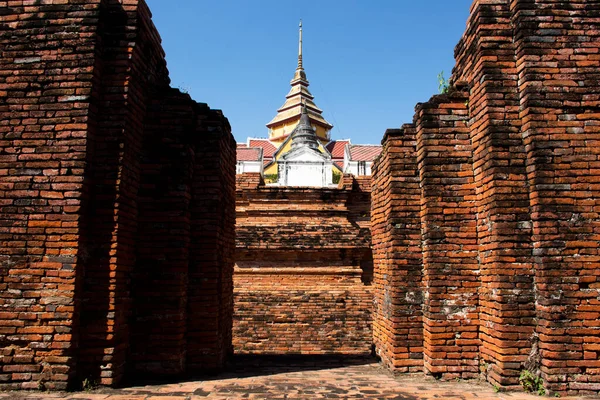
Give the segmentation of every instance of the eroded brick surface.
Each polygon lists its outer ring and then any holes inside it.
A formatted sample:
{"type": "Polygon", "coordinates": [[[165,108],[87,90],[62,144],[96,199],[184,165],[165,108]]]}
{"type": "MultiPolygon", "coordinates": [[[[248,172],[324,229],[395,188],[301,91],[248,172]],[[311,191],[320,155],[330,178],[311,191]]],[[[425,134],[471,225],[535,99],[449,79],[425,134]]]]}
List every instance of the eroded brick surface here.
{"type": "Polygon", "coordinates": [[[143,0],[73,0],[37,2],[16,0],[0,4],[0,45],[3,53],[0,62],[0,278],[0,388],[63,389],[85,379],[107,385],[119,383],[127,373],[176,374],[186,370],[219,368],[231,349],[232,284],[234,221],[234,144],[228,123],[222,114],[169,87],[169,79],[160,39],[143,0]]]}
{"type": "MultiPolygon", "coordinates": [[[[237,352],[252,354],[369,354],[373,341],[384,364],[398,372],[423,371],[446,379],[482,377],[497,385],[515,387],[524,368],[540,375],[548,392],[566,394],[597,394],[600,390],[599,207],[600,135],[600,4],[589,0],[474,0],[466,31],[457,48],[451,92],[418,105],[413,123],[385,133],[383,153],[374,167],[373,180],[344,177],[338,189],[266,188],[258,175],[244,175],[234,182],[235,145],[224,115],[171,88],[160,40],[143,0],[11,0],[0,3],[0,299],[0,387],[7,389],[61,389],[84,381],[114,386],[128,376],[169,376],[222,367],[232,348],[232,317],[234,300],[233,344],[237,352]],[[234,207],[238,209],[237,243],[234,239],[234,207]]],[[[329,386],[318,395],[396,396],[394,390],[329,386]]],[[[201,395],[248,394],[253,384],[244,380],[239,386],[196,387],[201,395]]],[[[318,376],[284,376],[296,383],[294,395],[305,395],[301,380],[323,380],[318,376]]],[[[352,370],[343,373],[367,386],[384,378],[380,375],[356,376],[352,370]]],[[[272,394],[273,388],[263,383],[258,395],[272,394]]],[[[275,389],[285,393],[284,381],[276,381],[275,389]]]]}
{"type": "Polygon", "coordinates": [[[242,174],[237,178],[236,265],[234,275],[234,351],[240,354],[370,354],[372,341],[371,324],[372,294],[371,290],[372,262],[370,247],[370,178],[355,179],[349,175],[344,176],[338,188],[330,189],[265,187],[258,174],[242,174]]]}
{"type": "Polygon", "coordinates": [[[457,48],[451,93],[437,96],[417,107],[413,123],[386,133],[383,153],[377,163],[373,180],[373,241],[375,265],[375,342],[384,363],[396,370],[420,369],[444,377],[474,377],[479,372],[494,384],[517,386],[522,369],[528,369],[543,378],[545,386],[550,392],[591,394],[600,391],[599,356],[594,346],[600,341],[599,258],[597,188],[600,147],[595,143],[600,133],[597,110],[600,99],[599,4],[587,1],[480,0],[473,3],[467,29],[457,48]],[[422,259],[406,250],[419,248],[422,259]]]}

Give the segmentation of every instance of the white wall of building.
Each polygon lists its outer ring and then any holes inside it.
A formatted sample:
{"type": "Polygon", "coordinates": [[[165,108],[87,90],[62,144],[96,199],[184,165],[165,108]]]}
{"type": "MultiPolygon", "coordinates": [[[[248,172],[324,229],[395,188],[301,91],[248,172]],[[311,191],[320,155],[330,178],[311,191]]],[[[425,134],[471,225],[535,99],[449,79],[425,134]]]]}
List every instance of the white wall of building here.
{"type": "Polygon", "coordinates": [[[283,175],[280,179],[280,184],[286,186],[326,187],[332,184],[332,174],[331,165],[328,166],[327,163],[319,162],[285,162],[281,167],[283,175]]]}
{"type": "Polygon", "coordinates": [[[348,173],[357,176],[370,176],[371,172],[372,162],[362,161],[348,161],[346,158],[344,161],[344,173],[348,173]]]}
{"type": "Polygon", "coordinates": [[[280,158],[279,163],[279,175],[278,184],[284,186],[326,187],[332,185],[332,162],[330,158],[317,151],[306,149],[301,149],[296,151],[292,151],[280,158]]]}
{"type": "Polygon", "coordinates": [[[263,173],[263,162],[261,161],[238,161],[236,165],[236,174],[240,174],[244,173],[253,172],[263,173]]]}

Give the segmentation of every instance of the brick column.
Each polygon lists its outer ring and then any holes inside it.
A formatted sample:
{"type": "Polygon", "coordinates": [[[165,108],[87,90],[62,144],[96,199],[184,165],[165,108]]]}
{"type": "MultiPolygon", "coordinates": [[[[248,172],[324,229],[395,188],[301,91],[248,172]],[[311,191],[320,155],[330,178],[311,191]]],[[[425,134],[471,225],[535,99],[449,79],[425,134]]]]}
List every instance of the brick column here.
{"type": "Polygon", "coordinates": [[[420,192],[416,158],[416,143],[414,126],[406,125],[400,130],[386,130],[383,152],[374,165],[373,173],[371,226],[374,267],[374,299],[373,332],[376,351],[386,366],[395,370],[403,372],[421,371],[423,367],[423,359],[422,290],[421,286],[422,274],[420,207],[420,192]]]}
{"type": "Polygon", "coordinates": [[[197,109],[198,119],[195,134],[193,138],[195,162],[192,181],[191,220],[191,238],[188,295],[187,369],[191,371],[219,369],[223,367],[227,356],[232,353],[233,277],[233,258],[235,247],[235,143],[231,135],[229,124],[220,112],[211,110],[204,104],[199,104],[197,109]]]}
{"type": "Polygon", "coordinates": [[[21,1],[4,2],[0,16],[0,116],[0,314],[0,389],[65,389],[75,373],[77,340],[77,278],[82,277],[82,260],[85,256],[82,243],[85,225],[80,213],[89,191],[86,162],[93,139],[94,112],[93,105],[95,94],[93,90],[96,44],[96,23],[99,13],[99,1],[90,0],[75,11],[70,4],[43,4],[21,1]]]}
{"type": "Polygon", "coordinates": [[[533,258],[535,269],[537,332],[539,340],[531,363],[540,370],[548,389],[565,393],[597,393],[600,389],[600,311],[598,297],[600,286],[598,270],[600,259],[599,241],[600,225],[598,199],[600,195],[600,141],[600,117],[598,106],[600,100],[599,69],[600,25],[598,21],[598,4],[583,0],[561,1],[539,0],[535,2],[512,0],[510,4],[513,14],[519,83],[520,117],[523,123],[521,130],[527,151],[527,178],[530,190],[531,215],[533,222],[533,258]]]}
{"type": "Polygon", "coordinates": [[[454,71],[453,80],[470,82],[469,108],[470,112],[469,127],[473,151],[473,167],[477,197],[478,237],[481,272],[480,306],[481,370],[491,382],[505,386],[517,386],[520,371],[532,348],[534,307],[533,278],[531,259],[529,200],[525,166],[525,147],[520,132],[518,87],[512,22],[508,1],[480,0],[473,3],[466,34],[456,48],[457,65],[454,71]]]}
{"type": "Polygon", "coordinates": [[[131,364],[129,369],[136,375],[147,374],[173,375],[185,372],[187,342],[186,338],[188,273],[191,232],[191,218],[190,213],[191,185],[194,157],[189,138],[195,134],[196,116],[193,111],[193,103],[188,95],[181,94],[178,89],[171,89],[165,93],[158,93],[157,98],[149,107],[143,149],[138,207],[139,211],[139,222],[135,269],[132,277],[133,317],[131,340],[131,364]]]}
{"type": "Polygon", "coordinates": [[[423,285],[425,290],[423,309],[424,341],[424,364],[426,372],[448,378],[474,378],[478,376],[478,363],[479,341],[478,337],[479,317],[478,311],[479,267],[476,224],[476,198],[472,166],[472,154],[468,126],[467,93],[455,92],[450,95],[435,96],[428,102],[418,106],[416,117],[417,158],[422,191],[421,198],[421,219],[423,238],[423,285]]]}

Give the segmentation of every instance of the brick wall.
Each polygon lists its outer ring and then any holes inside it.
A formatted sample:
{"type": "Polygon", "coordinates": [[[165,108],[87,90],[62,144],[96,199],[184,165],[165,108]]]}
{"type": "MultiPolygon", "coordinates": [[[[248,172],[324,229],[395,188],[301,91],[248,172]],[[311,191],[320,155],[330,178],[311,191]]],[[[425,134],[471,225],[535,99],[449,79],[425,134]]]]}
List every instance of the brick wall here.
{"type": "Polygon", "coordinates": [[[534,297],[531,251],[531,218],[529,212],[529,195],[526,181],[525,148],[520,130],[518,82],[513,35],[513,23],[508,2],[487,3],[481,2],[473,7],[466,34],[456,48],[457,65],[454,79],[471,83],[471,93],[469,101],[470,117],[470,133],[473,150],[473,170],[478,200],[478,237],[481,274],[480,313],[481,362],[483,371],[491,381],[504,385],[515,385],[521,369],[529,356],[533,331],[534,297]],[[479,37],[474,34],[475,30],[481,32],[479,37]]]}
{"type": "Polygon", "coordinates": [[[13,0],[0,16],[0,45],[4,54],[0,63],[0,109],[5,117],[0,122],[0,330],[0,388],[63,389],[85,379],[110,386],[138,373],[178,374],[187,371],[220,368],[231,349],[232,280],[234,235],[234,144],[229,125],[223,115],[170,88],[161,42],[145,2],[134,0],[67,1],[36,3],[13,0]]]}
{"type": "Polygon", "coordinates": [[[423,370],[423,327],[422,310],[423,306],[422,277],[421,229],[420,220],[420,191],[417,167],[415,130],[414,126],[406,125],[401,129],[386,131],[383,143],[383,152],[373,167],[372,202],[371,208],[374,269],[374,297],[373,334],[376,350],[384,365],[399,372],[415,372],[423,370]]]}
{"type": "Polygon", "coordinates": [[[456,92],[451,95],[434,97],[428,102],[418,106],[416,115],[417,161],[421,185],[421,220],[423,267],[423,285],[426,295],[423,303],[424,367],[433,374],[445,374],[449,377],[473,378],[478,373],[478,346],[477,329],[479,321],[477,310],[479,269],[477,249],[475,209],[475,195],[473,182],[471,149],[467,125],[468,112],[466,106],[467,96],[461,92],[456,92]]]}
{"type": "Polygon", "coordinates": [[[534,350],[538,350],[535,360],[549,388],[554,390],[596,393],[600,392],[600,306],[599,241],[600,225],[598,200],[600,196],[600,148],[598,140],[600,133],[599,105],[600,101],[600,56],[597,51],[600,46],[600,6],[594,1],[539,1],[535,4],[513,1],[510,5],[517,28],[515,35],[517,72],[519,77],[519,115],[522,121],[521,131],[527,155],[526,161],[532,226],[532,241],[537,323],[534,350]]]}
{"type": "Polygon", "coordinates": [[[542,377],[548,392],[594,394],[600,391],[599,359],[596,343],[600,340],[598,290],[598,216],[596,183],[600,150],[595,140],[600,132],[597,111],[600,98],[598,4],[587,1],[474,0],[465,34],[458,44],[450,94],[437,96],[417,107],[414,123],[385,133],[384,150],[375,167],[373,182],[373,242],[375,265],[375,300],[374,334],[377,350],[386,365],[400,371],[419,369],[446,378],[476,376],[477,370],[492,383],[507,387],[518,386],[520,371],[528,370],[542,377]]]}
{"type": "Polygon", "coordinates": [[[235,353],[280,355],[287,354],[338,354],[367,355],[371,353],[372,261],[370,246],[370,179],[355,180],[350,176],[344,176],[337,189],[321,189],[265,187],[257,174],[237,175],[236,208],[237,212],[234,284],[234,312],[233,341],[235,353]]]}
{"type": "Polygon", "coordinates": [[[35,389],[39,387],[64,388],[74,372],[76,331],[75,294],[81,256],[78,251],[82,233],[81,207],[89,187],[86,181],[86,157],[94,131],[93,93],[97,23],[100,1],[80,2],[76,4],[25,5],[31,2],[15,1],[0,16],[0,37],[3,55],[0,61],[0,192],[0,348],[1,362],[0,383],[2,387],[35,389]]]}

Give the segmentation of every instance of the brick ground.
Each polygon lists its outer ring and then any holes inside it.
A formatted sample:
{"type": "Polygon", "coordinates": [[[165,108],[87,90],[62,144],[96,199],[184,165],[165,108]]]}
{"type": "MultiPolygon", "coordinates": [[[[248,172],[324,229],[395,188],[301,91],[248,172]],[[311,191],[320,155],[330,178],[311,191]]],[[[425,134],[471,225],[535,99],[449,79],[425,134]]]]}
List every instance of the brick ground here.
{"type": "MultiPolygon", "coordinates": [[[[300,399],[335,398],[344,399],[355,398],[416,400],[423,399],[540,399],[540,397],[521,393],[495,393],[493,387],[488,384],[465,382],[441,382],[419,375],[407,375],[395,377],[377,363],[361,362],[347,363],[330,362],[325,365],[321,362],[315,364],[310,362],[294,363],[284,368],[275,366],[267,367],[248,366],[218,376],[214,379],[148,386],[139,386],[122,389],[104,389],[97,391],[77,393],[28,393],[24,392],[0,393],[0,399],[32,400],[55,399],[126,400],[227,399],[300,399]]],[[[563,397],[563,399],[575,399],[575,397],[563,397]]]]}

